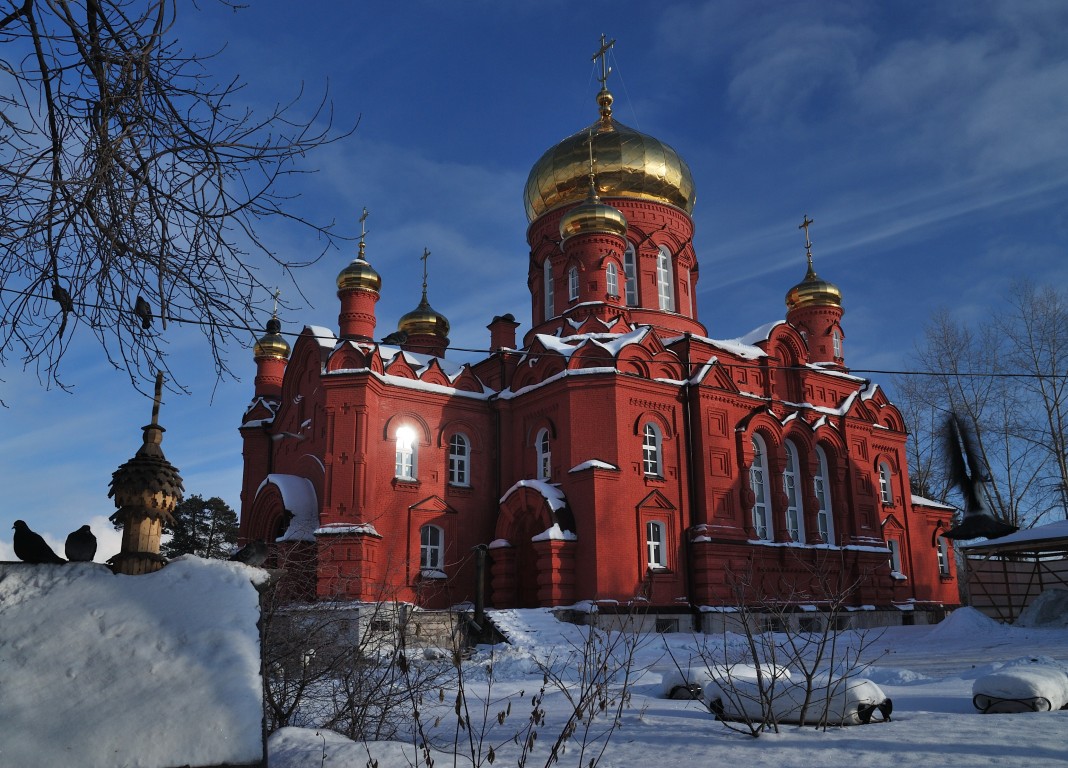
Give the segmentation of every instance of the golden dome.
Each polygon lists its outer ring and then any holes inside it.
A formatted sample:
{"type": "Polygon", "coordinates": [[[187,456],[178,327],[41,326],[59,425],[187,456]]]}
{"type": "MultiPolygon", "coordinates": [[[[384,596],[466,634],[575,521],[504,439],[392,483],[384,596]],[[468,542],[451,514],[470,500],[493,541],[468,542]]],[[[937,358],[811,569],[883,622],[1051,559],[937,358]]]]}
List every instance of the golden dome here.
{"type": "Polygon", "coordinates": [[[362,257],[362,242],[361,245],[361,255],[354,260],[337,275],[337,284],[338,290],[361,289],[378,292],[381,286],[381,278],[371,265],[362,257]]]}
{"type": "Polygon", "coordinates": [[[425,291],[418,307],[402,316],[398,322],[398,332],[404,333],[409,336],[416,335],[433,335],[442,338],[447,338],[450,328],[450,324],[446,317],[433,309],[428,303],[425,291]]]}
{"type": "Polygon", "coordinates": [[[808,269],[803,281],[789,290],[785,298],[786,307],[790,310],[810,306],[826,306],[841,307],[842,295],[840,289],[834,284],[819,278],[814,271],[810,255],[809,254],[808,269]]]}
{"type": "Polygon", "coordinates": [[[623,197],[666,203],[692,213],[695,197],[695,188],[690,170],[674,149],[658,140],[615,121],[611,116],[611,94],[602,90],[598,97],[603,116],[597,123],[565,139],[544,153],[531,170],[525,187],[524,200],[529,221],[560,205],[582,201],[587,197],[590,144],[592,140],[596,169],[598,195],[603,198],[623,197]]]}
{"type": "Polygon", "coordinates": [[[266,328],[266,334],[259,339],[254,346],[254,357],[273,357],[283,359],[288,359],[290,354],[290,344],[280,335],[281,326],[280,321],[273,317],[268,322],[266,328]]]}
{"type": "Polygon", "coordinates": [[[602,203],[598,197],[591,195],[584,202],[568,211],[562,218],[559,227],[559,232],[562,239],[566,239],[574,235],[585,233],[599,233],[614,234],[624,238],[627,231],[627,221],[623,213],[613,206],[602,203]]]}

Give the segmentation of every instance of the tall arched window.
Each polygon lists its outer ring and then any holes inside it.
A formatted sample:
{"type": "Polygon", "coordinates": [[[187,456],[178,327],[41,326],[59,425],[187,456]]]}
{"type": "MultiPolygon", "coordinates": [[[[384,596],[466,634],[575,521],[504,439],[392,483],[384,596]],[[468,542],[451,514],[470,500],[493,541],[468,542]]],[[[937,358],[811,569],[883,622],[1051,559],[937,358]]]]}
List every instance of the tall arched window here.
{"type": "Polygon", "coordinates": [[[885,462],[880,462],[878,469],[879,470],[880,497],[883,504],[888,505],[892,505],[894,501],[892,486],[892,473],[889,465],[885,462]]]}
{"type": "Polygon", "coordinates": [[[635,249],[633,244],[628,242],[624,257],[625,291],[625,301],[628,306],[637,306],[639,301],[638,296],[638,288],[636,254],[635,249]]]}
{"type": "Polygon", "coordinates": [[[750,483],[754,496],[754,505],[752,510],[753,526],[759,539],[770,540],[773,535],[773,528],[771,520],[771,512],[767,481],[768,473],[766,451],[764,441],[758,434],[752,437],[753,461],[750,470],[750,483]]]}
{"type": "Polygon", "coordinates": [[[417,463],[417,433],[413,427],[406,425],[402,425],[396,429],[395,477],[399,479],[412,481],[416,479],[417,463]]]}
{"type": "Polygon", "coordinates": [[[450,439],[448,464],[449,478],[449,483],[453,485],[466,486],[470,485],[469,470],[470,442],[463,433],[454,433],[450,439]]]}
{"type": "Polygon", "coordinates": [[[643,429],[643,471],[646,476],[662,476],[662,437],[659,429],[653,423],[646,423],[643,429]]]}
{"type": "Polygon", "coordinates": [[[663,568],[667,567],[666,555],[665,524],[659,521],[649,521],[646,526],[647,567],[652,569],[663,568]]]}
{"type": "Polygon", "coordinates": [[[804,541],[804,527],[800,496],[798,489],[798,485],[800,477],[796,448],[790,440],[784,441],[785,463],[783,474],[783,488],[787,499],[786,520],[789,536],[792,541],[799,542],[804,541]]]}
{"type": "Polygon", "coordinates": [[[826,455],[822,447],[816,446],[816,453],[818,461],[817,473],[813,479],[815,495],[819,506],[817,520],[821,540],[825,543],[834,543],[834,535],[831,499],[828,481],[828,465],[826,455]]]}
{"type": "Polygon", "coordinates": [[[543,267],[543,284],[544,298],[545,320],[548,320],[555,316],[554,301],[554,284],[552,271],[552,267],[550,259],[546,258],[543,267]]]}
{"type": "Polygon", "coordinates": [[[580,285],[579,278],[579,270],[577,266],[571,266],[568,271],[568,294],[570,302],[579,299],[579,289],[580,285]]]}
{"type": "Polygon", "coordinates": [[[670,252],[666,246],[660,246],[657,258],[657,281],[659,304],[660,309],[666,311],[675,311],[675,300],[671,256],[670,252]]]}
{"type": "Polygon", "coordinates": [[[609,262],[606,267],[606,291],[609,297],[618,297],[619,293],[618,270],[614,262],[609,262]]]}
{"type": "Polygon", "coordinates": [[[948,577],[950,575],[949,554],[949,549],[947,541],[944,536],[939,536],[937,540],[937,555],[939,572],[940,576],[944,576],[948,577]]]}
{"type": "Polygon", "coordinates": [[[442,529],[436,526],[427,524],[420,527],[420,568],[426,570],[435,570],[442,571],[444,567],[444,533],[442,529]]]}
{"type": "Polygon", "coordinates": [[[537,433],[536,440],[537,478],[541,480],[551,480],[551,457],[549,433],[547,429],[542,429],[537,433]]]}
{"type": "Polygon", "coordinates": [[[835,328],[832,333],[833,356],[837,359],[841,359],[843,355],[842,350],[842,336],[840,331],[836,328],[835,328]]]}

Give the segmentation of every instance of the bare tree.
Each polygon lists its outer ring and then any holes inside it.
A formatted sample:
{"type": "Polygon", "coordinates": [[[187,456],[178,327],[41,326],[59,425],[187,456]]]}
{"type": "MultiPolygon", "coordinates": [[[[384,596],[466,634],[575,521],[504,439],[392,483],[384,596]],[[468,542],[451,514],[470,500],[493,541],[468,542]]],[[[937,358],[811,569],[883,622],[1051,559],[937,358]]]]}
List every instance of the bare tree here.
{"type": "Polygon", "coordinates": [[[8,0],[0,5],[1,66],[9,87],[0,99],[0,363],[17,358],[47,384],[62,386],[59,364],[75,339],[92,334],[113,366],[127,371],[136,387],[151,370],[168,370],[162,334],[171,320],[199,326],[209,344],[219,376],[229,372],[224,347],[229,339],[248,340],[247,329],[260,327],[253,316],[270,294],[254,265],[259,260],[286,271],[302,265],[280,260],[257,232],[263,220],[280,218],[311,228],[329,248],[335,238],[329,228],[311,223],[290,211],[279,183],[310,150],[337,139],[325,99],[301,117],[300,95],[259,115],[238,106],[239,79],[216,80],[208,72],[210,57],[187,52],[174,37],[176,13],[196,7],[173,0],[8,0]]]}

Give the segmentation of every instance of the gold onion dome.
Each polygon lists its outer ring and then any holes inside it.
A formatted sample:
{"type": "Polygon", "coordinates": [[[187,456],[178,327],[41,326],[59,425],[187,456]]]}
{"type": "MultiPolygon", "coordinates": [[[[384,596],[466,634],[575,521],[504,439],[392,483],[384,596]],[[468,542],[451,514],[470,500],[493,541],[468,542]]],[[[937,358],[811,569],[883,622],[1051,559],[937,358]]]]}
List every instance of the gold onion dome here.
{"type": "Polygon", "coordinates": [[[288,359],[291,351],[290,344],[281,336],[281,322],[275,317],[271,317],[266,326],[266,333],[254,344],[254,357],[273,357],[283,359],[288,359]]]}
{"type": "Polygon", "coordinates": [[[361,243],[361,255],[354,260],[339,273],[336,281],[338,290],[361,289],[378,292],[381,286],[381,277],[363,257],[363,244],[361,243]]]}
{"type": "Polygon", "coordinates": [[[417,335],[431,335],[446,339],[450,329],[450,324],[446,317],[433,309],[428,303],[425,291],[417,308],[403,315],[398,322],[397,330],[410,336],[417,335]]]}
{"type": "Polygon", "coordinates": [[[614,234],[624,238],[627,231],[627,221],[623,213],[616,208],[601,202],[599,198],[593,194],[591,189],[591,194],[587,197],[586,201],[568,211],[562,218],[559,227],[559,232],[562,239],[566,239],[574,235],[586,233],[599,233],[614,234]]]}
{"type": "Polygon", "coordinates": [[[840,289],[835,285],[818,277],[813,268],[810,255],[807,270],[804,280],[789,290],[785,298],[785,302],[788,310],[811,306],[826,306],[841,307],[842,297],[840,289]]]}
{"type": "Polygon", "coordinates": [[[595,124],[565,139],[544,153],[531,170],[525,188],[524,199],[529,222],[557,206],[583,201],[587,197],[590,141],[597,169],[597,194],[602,198],[630,198],[669,204],[692,214],[695,197],[694,182],[689,168],[673,148],[654,138],[615,121],[611,115],[612,95],[603,88],[598,97],[602,116],[595,124]]]}

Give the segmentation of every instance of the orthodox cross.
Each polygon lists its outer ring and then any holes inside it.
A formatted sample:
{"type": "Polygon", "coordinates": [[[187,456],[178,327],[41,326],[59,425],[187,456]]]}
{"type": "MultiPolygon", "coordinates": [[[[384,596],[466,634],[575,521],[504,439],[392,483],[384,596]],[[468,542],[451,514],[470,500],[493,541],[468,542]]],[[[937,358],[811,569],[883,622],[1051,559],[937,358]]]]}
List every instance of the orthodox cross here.
{"type": "Polygon", "coordinates": [[[423,282],[422,286],[424,299],[426,298],[427,284],[427,265],[430,252],[427,248],[424,248],[424,254],[420,257],[423,262],[423,282]]]}
{"type": "Polygon", "coordinates": [[[601,33],[601,47],[593,56],[591,60],[596,61],[599,57],[601,60],[601,68],[602,72],[599,80],[602,86],[602,89],[606,89],[606,84],[607,78],[611,71],[611,68],[607,66],[607,52],[613,47],[616,40],[607,41],[606,35],[601,33]]]}
{"type": "Polygon", "coordinates": [[[280,289],[276,288],[273,295],[274,300],[273,305],[272,316],[277,318],[277,313],[280,294],[280,289]]]}
{"type": "Polygon", "coordinates": [[[361,226],[361,233],[359,239],[359,257],[363,259],[365,250],[366,225],[365,223],[369,215],[367,208],[365,206],[359,219],[359,222],[361,226]]]}
{"type": "Polygon", "coordinates": [[[805,230],[805,240],[806,254],[810,263],[812,258],[811,253],[811,248],[812,244],[809,237],[809,227],[815,222],[808,218],[806,213],[803,217],[803,221],[799,228],[805,230]]]}

